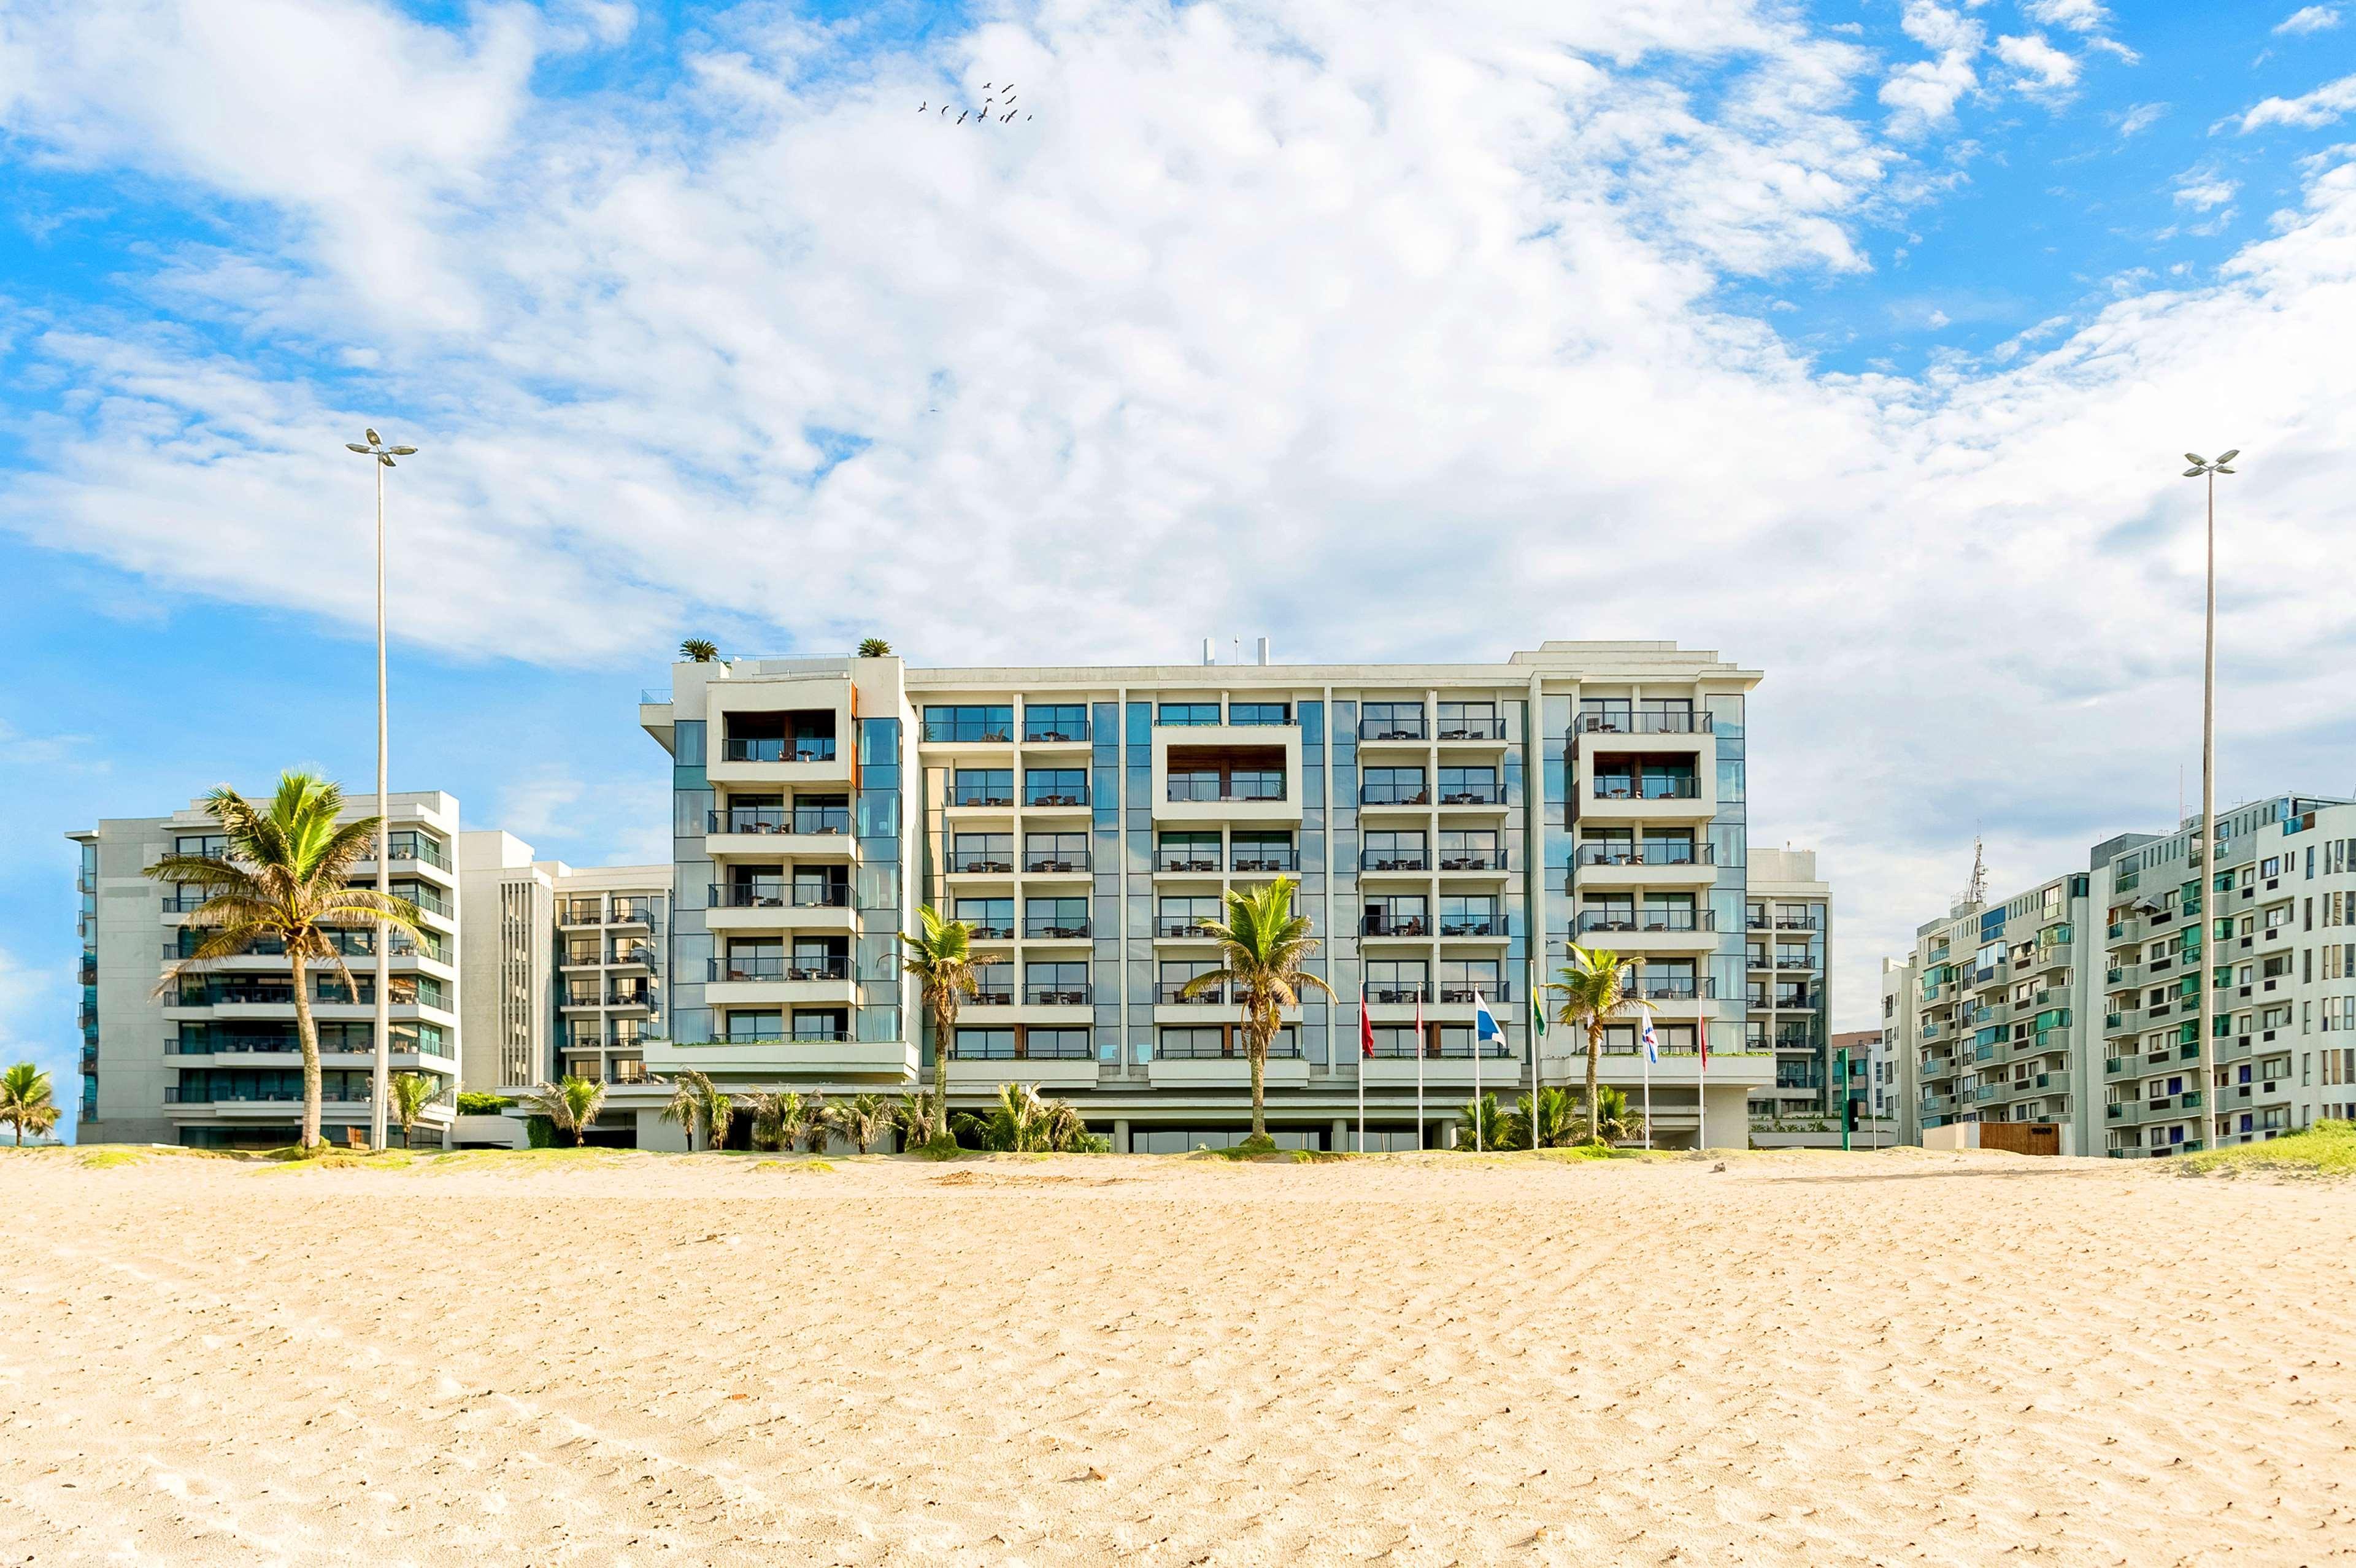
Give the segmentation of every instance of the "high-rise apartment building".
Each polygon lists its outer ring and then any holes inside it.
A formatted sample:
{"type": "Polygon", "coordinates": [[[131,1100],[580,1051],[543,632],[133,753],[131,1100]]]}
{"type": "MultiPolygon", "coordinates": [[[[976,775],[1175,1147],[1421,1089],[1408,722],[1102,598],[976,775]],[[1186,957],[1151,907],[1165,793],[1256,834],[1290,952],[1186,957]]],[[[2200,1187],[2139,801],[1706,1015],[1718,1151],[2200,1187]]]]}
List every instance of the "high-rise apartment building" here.
{"type": "Polygon", "coordinates": [[[1779,1117],[1828,1113],[1836,1109],[1836,1090],[1832,1087],[1826,978],[1829,971],[1832,903],[1830,887],[1817,877],[1815,851],[1752,848],[1748,857],[1746,908],[1748,1043],[1751,1051],[1772,1052],[1775,1066],[1773,1084],[1752,1099],[1753,1114],[1779,1117]]]}
{"type": "Polygon", "coordinates": [[[1885,1015],[1899,1041],[1910,1135],[1973,1120],[2050,1122],[2062,1128],[2062,1151],[2134,1158],[2268,1138],[2356,1104],[2356,1062],[2340,1044],[2356,1010],[2356,804],[2293,795],[2220,812],[2213,867],[2202,865],[2196,820],[2166,836],[2126,834],[2094,847],[2087,872],[2069,873],[1998,904],[1965,901],[1921,929],[1910,964],[1885,967],[1885,1015]],[[2198,1019],[2202,973],[2213,987],[2215,1081],[2202,1084],[2198,1019]]]}
{"type": "MultiPolygon", "coordinates": [[[[669,867],[575,869],[532,859],[530,848],[505,833],[460,831],[458,802],[443,793],[391,795],[388,864],[391,891],[417,905],[424,937],[391,939],[390,1069],[423,1073],[442,1084],[417,1129],[420,1144],[445,1142],[455,1122],[455,1089],[527,1085],[576,1066],[622,1082],[641,1072],[636,1039],[661,1013],[669,867]]],[[[202,937],[187,922],[205,896],[198,889],[155,881],[145,873],[166,853],[223,855],[228,848],[200,801],[167,817],[110,819],[71,837],[81,846],[82,1030],[80,1141],[153,1141],[203,1147],[280,1147],[294,1142],[303,1094],[291,973],[276,945],[187,966],[159,992],[166,970],[187,959],[202,937]]],[[[373,1086],[374,933],[354,930],[337,941],[358,994],[332,964],[314,964],[305,976],[320,1040],[324,1129],[333,1142],[367,1130],[373,1086]]],[[[354,885],[373,886],[373,858],[352,869],[354,885]]],[[[345,820],[373,815],[372,796],[348,804],[345,820]]]]}
{"type": "MultiPolygon", "coordinates": [[[[1363,1072],[1372,1148],[1431,1143],[1472,1085],[1510,1096],[1526,1086],[1531,995],[1576,940],[1645,959],[1636,983],[1655,1014],[1665,1061],[1653,1072],[1655,1116],[1665,1140],[1691,1142],[1698,1132],[1697,1026],[1710,1028],[1708,1142],[1740,1143],[1751,1093],[1772,1086],[1773,1057],[1745,1050],[1749,922],[1744,703],[1759,675],[1665,643],[1549,644],[1498,665],[911,668],[894,657],[683,663],[639,716],[672,759],[677,847],[668,1037],[642,1046],[648,1072],[702,1070],[725,1085],[898,1091],[926,1079],[931,1051],[947,1049],[954,1103],[976,1106],[1012,1079],[1067,1095],[1124,1150],[1232,1142],[1248,1109],[1234,999],[1182,993],[1216,957],[1205,931],[1226,891],[1291,876],[1321,946],[1312,969],[1333,989],[1290,1011],[1269,1063],[1271,1130],[1296,1147],[1352,1144],[1363,1072]],[[902,966],[899,935],[927,903],[969,923],[989,966],[951,1040],[935,1041],[902,966]],[[1505,1039],[1474,1054],[1475,997],[1504,1025],[1505,1039]],[[1361,1055],[1361,997],[1375,1049],[1361,1055]]],[[[680,1138],[656,1114],[663,1091],[620,1084],[613,1101],[648,1146],[680,1138]]],[[[1603,1080],[1633,1090],[1641,1073],[1633,1022],[1612,1031],[1603,1080]]],[[[1575,1075],[1567,1030],[1546,1035],[1541,1070],[1555,1083],[1575,1075]]]]}

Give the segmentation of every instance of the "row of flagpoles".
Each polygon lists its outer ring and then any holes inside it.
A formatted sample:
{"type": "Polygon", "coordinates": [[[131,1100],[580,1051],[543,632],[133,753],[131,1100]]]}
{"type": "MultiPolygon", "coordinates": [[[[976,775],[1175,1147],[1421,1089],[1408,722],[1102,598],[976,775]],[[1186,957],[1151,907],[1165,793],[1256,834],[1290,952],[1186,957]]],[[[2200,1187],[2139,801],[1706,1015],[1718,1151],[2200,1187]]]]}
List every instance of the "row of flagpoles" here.
{"type": "MultiPolygon", "coordinates": [[[[1483,1044],[1493,1040],[1503,1042],[1505,1035],[1479,989],[1473,990],[1474,1019],[1472,1105],[1476,1152],[1484,1152],[1486,1127],[1482,1104],[1481,1061],[1483,1044]]],[[[1649,1069],[1658,1061],[1658,1040],[1652,1008],[1642,1007],[1641,1051],[1644,1061],[1642,1094],[1645,1148],[1653,1148],[1653,1121],[1649,1069]]],[[[1534,977],[1531,987],[1530,1114],[1533,1147],[1536,1143],[1541,1050],[1547,1021],[1534,977]]],[[[1709,1054],[1707,1017],[1697,1015],[1695,1023],[1698,1061],[1697,1147],[1706,1147],[1707,1076],[1709,1054]]],[[[1419,1147],[1425,1124],[1425,1089],[1424,1068],[1426,1029],[1420,988],[1416,1000],[1416,1125],[1419,1147]]],[[[1363,981],[1360,998],[1362,1061],[1375,1057],[1373,1022],[1363,981]]],[[[1358,1152],[1366,1152],[1365,1085],[1365,1072],[1357,1072],[1358,1152]]]]}

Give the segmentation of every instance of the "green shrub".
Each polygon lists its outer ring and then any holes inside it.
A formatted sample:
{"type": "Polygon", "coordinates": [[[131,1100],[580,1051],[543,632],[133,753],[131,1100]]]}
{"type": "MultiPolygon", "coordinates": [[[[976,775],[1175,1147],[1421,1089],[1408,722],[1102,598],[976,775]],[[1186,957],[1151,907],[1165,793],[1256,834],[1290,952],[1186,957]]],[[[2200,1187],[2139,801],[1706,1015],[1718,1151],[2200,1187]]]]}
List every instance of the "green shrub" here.
{"type": "Polygon", "coordinates": [[[498,1114],[517,1104],[515,1100],[493,1093],[462,1092],[456,1095],[455,1104],[458,1114],[471,1115],[498,1114]]]}
{"type": "Polygon", "coordinates": [[[555,1129],[552,1120],[547,1116],[534,1115],[526,1118],[529,1147],[535,1149],[553,1147],[555,1140],[555,1129]]]}

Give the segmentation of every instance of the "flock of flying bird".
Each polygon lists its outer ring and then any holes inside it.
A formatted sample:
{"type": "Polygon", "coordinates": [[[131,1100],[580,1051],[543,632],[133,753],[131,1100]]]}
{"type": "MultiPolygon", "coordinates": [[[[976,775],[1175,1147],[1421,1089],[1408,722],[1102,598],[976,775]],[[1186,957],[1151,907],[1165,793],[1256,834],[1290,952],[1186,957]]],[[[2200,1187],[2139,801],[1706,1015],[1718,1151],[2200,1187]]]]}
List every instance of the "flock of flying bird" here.
{"type": "MultiPolygon", "coordinates": [[[[1026,122],[1035,117],[1032,112],[1013,108],[1015,97],[1012,82],[995,90],[997,96],[988,99],[980,110],[961,109],[958,124],[965,123],[969,117],[976,117],[976,123],[985,123],[994,118],[1001,124],[1011,123],[1019,113],[1026,122]],[[993,110],[1002,110],[1003,113],[994,113],[993,110]]],[[[935,112],[928,100],[920,103],[918,113],[935,112]]],[[[937,108],[937,115],[944,118],[950,105],[946,102],[937,108]]],[[[992,83],[983,83],[982,90],[986,92],[992,92],[992,83]]]]}

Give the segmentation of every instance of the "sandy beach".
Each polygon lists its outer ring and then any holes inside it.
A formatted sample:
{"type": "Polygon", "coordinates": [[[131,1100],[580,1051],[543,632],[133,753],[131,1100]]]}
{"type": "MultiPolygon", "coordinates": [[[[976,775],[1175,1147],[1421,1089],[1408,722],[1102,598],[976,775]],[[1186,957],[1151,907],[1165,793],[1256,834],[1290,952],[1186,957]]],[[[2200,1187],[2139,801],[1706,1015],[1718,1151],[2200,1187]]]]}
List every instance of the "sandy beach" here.
{"type": "Polygon", "coordinates": [[[0,1360],[0,1560],[9,1563],[2324,1563],[2356,1560],[2356,1184],[2183,1178],[2152,1167],[1921,1152],[1538,1164],[1436,1155],[1304,1166],[1154,1158],[838,1161],[821,1170],[722,1156],[467,1157],[395,1168],[309,1169],[164,1155],[107,1168],[66,1149],[0,1157],[12,1233],[0,1360]]]}

